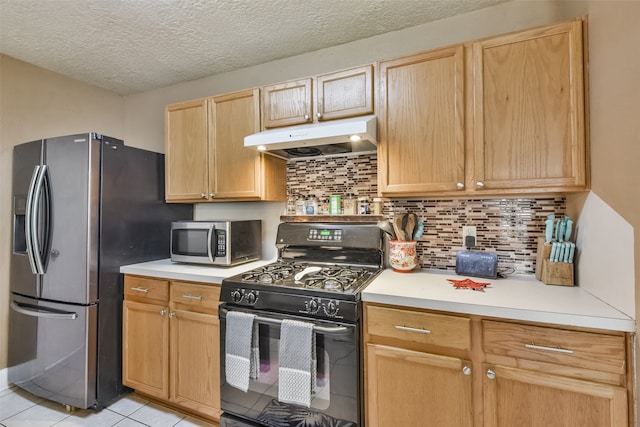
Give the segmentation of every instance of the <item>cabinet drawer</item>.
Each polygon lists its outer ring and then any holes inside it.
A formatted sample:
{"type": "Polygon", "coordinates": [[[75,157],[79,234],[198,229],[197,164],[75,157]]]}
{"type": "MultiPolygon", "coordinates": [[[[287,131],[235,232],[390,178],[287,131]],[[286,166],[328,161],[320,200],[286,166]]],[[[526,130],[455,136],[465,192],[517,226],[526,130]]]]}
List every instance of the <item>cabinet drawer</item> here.
{"type": "Polygon", "coordinates": [[[483,344],[485,353],[516,358],[564,365],[574,367],[590,369],[617,374],[622,374],[626,372],[625,359],[625,336],[612,335],[601,333],[577,331],[529,325],[515,324],[503,322],[483,320],[483,344]]]}
{"type": "Polygon", "coordinates": [[[169,282],[168,280],[131,276],[125,275],[124,284],[124,293],[125,297],[134,297],[134,299],[152,300],[159,301],[168,301],[169,297],[169,282]]]}
{"type": "Polygon", "coordinates": [[[171,285],[171,302],[183,306],[201,309],[205,311],[211,311],[216,312],[219,304],[220,289],[220,285],[207,285],[184,282],[178,282],[174,281],[171,285]]]}
{"type": "Polygon", "coordinates": [[[471,338],[470,325],[470,319],[461,317],[385,307],[367,306],[366,310],[367,318],[367,331],[368,335],[396,339],[416,343],[426,344],[465,350],[469,350],[471,338]]]}

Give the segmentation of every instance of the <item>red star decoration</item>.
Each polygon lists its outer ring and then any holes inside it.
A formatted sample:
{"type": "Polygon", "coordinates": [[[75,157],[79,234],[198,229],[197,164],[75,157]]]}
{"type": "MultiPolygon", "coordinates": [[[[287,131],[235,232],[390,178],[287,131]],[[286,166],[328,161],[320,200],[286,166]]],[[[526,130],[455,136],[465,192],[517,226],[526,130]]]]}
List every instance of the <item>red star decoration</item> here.
{"type": "Polygon", "coordinates": [[[479,291],[484,292],[484,288],[491,285],[490,283],[482,282],[477,282],[467,278],[463,280],[445,279],[450,282],[456,289],[471,289],[475,291],[479,291]]]}

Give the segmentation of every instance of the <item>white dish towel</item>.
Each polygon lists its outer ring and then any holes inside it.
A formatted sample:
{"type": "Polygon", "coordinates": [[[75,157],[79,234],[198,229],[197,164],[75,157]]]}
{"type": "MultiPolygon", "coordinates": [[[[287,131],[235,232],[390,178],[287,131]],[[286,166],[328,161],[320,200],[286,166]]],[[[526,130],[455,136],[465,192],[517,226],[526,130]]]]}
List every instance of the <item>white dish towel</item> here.
{"type": "Polygon", "coordinates": [[[315,336],[312,323],[285,319],[281,326],[279,356],[279,377],[278,400],[285,403],[290,403],[310,407],[312,395],[315,391],[316,385],[316,353],[315,336]]]}
{"type": "Polygon", "coordinates": [[[248,391],[250,378],[258,378],[259,368],[258,331],[258,325],[254,321],[256,315],[237,311],[229,311],[226,318],[225,353],[225,377],[228,384],[245,392],[248,391]]]}

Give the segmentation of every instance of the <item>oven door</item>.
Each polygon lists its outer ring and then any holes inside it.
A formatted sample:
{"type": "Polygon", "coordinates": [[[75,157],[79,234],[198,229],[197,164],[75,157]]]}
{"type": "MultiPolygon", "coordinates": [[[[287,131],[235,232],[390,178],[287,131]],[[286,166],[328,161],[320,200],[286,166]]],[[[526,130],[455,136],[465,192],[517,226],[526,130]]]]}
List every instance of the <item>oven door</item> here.
{"type": "Polygon", "coordinates": [[[234,307],[224,304],[219,309],[221,333],[221,409],[225,412],[261,425],[278,427],[299,426],[311,427],[320,426],[356,427],[361,425],[362,409],[361,403],[362,378],[359,349],[360,333],[358,325],[323,321],[297,316],[292,316],[234,307]],[[313,323],[316,340],[317,372],[317,386],[309,408],[280,402],[278,398],[278,384],[280,324],[283,319],[294,319],[313,323]],[[225,378],[225,362],[226,314],[231,310],[238,310],[256,315],[259,332],[260,371],[257,379],[250,379],[249,390],[245,392],[228,384],[225,378]]]}

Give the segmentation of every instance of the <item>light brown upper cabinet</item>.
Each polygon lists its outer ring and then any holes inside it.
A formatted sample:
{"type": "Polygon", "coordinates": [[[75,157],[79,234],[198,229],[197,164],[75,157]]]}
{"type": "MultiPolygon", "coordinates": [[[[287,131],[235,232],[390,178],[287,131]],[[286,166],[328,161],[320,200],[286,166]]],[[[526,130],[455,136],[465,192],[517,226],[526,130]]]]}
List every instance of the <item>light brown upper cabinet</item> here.
{"type": "Polygon", "coordinates": [[[583,191],[589,187],[588,148],[585,120],[585,99],[582,20],[576,20],[435,50],[380,63],[378,172],[379,190],[385,196],[481,196],[530,193],[583,191]]]}
{"type": "Polygon", "coordinates": [[[208,199],[209,164],[208,159],[209,147],[207,134],[208,130],[207,99],[199,99],[170,105],[165,108],[165,149],[166,201],[173,202],[202,201],[208,199]]]}
{"type": "Polygon", "coordinates": [[[465,172],[464,149],[464,47],[459,45],[387,61],[380,62],[380,103],[378,110],[379,143],[378,148],[378,173],[379,187],[382,194],[392,195],[399,194],[413,195],[437,192],[456,191],[460,185],[464,189],[465,172]]]}
{"type": "Polygon", "coordinates": [[[477,189],[490,191],[496,189],[512,190],[545,188],[562,191],[583,190],[587,188],[588,182],[584,103],[582,21],[575,20],[554,25],[483,40],[473,44],[473,60],[475,111],[473,143],[475,152],[474,183],[477,189]]]}
{"type": "Polygon", "coordinates": [[[368,65],[346,70],[270,85],[263,87],[263,120],[264,128],[271,128],[303,124],[326,120],[338,119],[368,114],[372,114],[374,110],[373,95],[373,65],[368,65]]]}
{"type": "Polygon", "coordinates": [[[286,200],[286,161],[244,147],[244,137],[260,131],[260,104],[259,89],[251,89],[199,100],[170,105],[166,107],[166,200],[172,202],[183,202],[277,200],[286,200]]]}

